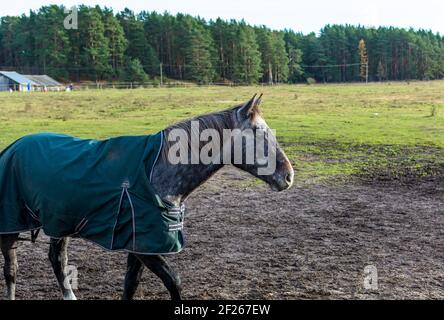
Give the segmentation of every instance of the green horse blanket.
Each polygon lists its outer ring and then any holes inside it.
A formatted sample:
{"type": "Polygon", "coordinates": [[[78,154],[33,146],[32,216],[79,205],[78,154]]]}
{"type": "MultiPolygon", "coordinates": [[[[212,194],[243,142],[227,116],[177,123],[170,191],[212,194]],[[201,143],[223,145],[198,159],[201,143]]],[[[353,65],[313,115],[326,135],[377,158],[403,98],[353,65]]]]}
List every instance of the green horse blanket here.
{"type": "Polygon", "coordinates": [[[42,228],[49,237],[60,238],[69,236],[85,238],[109,250],[121,250],[141,254],[167,254],[180,252],[184,243],[183,230],[184,208],[173,207],[157,195],[150,182],[153,169],[158,159],[163,141],[163,132],[149,136],[119,137],[101,141],[81,139],[59,134],[36,134],[23,137],[15,142],[0,153],[0,234],[16,233],[35,230],[42,228]]]}

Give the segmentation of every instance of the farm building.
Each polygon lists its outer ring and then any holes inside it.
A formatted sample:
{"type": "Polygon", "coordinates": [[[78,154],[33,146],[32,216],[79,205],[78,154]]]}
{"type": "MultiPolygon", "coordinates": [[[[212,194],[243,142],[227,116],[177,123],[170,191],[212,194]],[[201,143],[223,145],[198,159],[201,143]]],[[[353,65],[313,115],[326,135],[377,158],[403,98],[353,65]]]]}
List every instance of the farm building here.
{"type": "Polygon", "coordinates": [[[11,89],[14,91],[28,91],[28,86],[37,86],[38,84],[29,79],[28,79],[24,76],[16,72],[10,71],[0,71],[0,91],[8,91],[11,89]]]}
{"type": "Polygon", "coordinates": [[[60,91],[65,89],[65,86],[52,78],[46,75],[23,75],[28,79],[29,79],[35,83],[37,83],[37,88],[43,89],[44,88],[51,91],[60,91]]]}
{"type": "Polygon", "coordinates": [[[59,91],[64,89],[64,85],[58,82],[50,77],[46,75],[22,75],[16,72],[12,71],[0,71],[0,91],[8,91],[12,89],[14,91],[47,91],[45,90],[59,91]]]}

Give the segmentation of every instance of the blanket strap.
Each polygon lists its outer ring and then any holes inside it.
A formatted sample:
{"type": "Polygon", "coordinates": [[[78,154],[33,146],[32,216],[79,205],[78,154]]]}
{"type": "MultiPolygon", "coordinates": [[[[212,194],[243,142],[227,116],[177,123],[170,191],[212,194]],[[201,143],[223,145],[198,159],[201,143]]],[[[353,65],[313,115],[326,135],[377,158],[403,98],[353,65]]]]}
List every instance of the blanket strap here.
{"type": "MultiPolygon", "coordinates": [[[[35,230],[31,230],[31,239],[19,237],[18,238],[19,241],[28,241],[34,243],[36,243],[36,241],[40,232],[41,228],[35,230]]],[[[51,242],[47,242],[48,244],[51,242]]]]}
{"type": "Polygon", "coordinates": [[[37,230],[32,230],[31,233],[31,241],[32,243],[36,243],[36,241],[40,232],[41,229],[35,229],[37,230]]]}

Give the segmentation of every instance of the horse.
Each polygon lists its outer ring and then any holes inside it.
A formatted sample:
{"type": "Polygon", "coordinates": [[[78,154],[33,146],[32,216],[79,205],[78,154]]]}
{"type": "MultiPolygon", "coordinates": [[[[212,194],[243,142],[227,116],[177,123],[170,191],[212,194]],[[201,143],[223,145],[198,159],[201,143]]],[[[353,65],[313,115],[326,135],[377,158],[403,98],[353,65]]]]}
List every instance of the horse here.
{"type": "MultiPolygon", "coordinates": [[[[279,192],[292,188],[294,177],[294,171],[291,163],[276,141],[273,152],[274,160],[266,156],[272,153],[271,148],[264,148],[262,156],[257,152],[259,148],[258,144],[248,145],[247,140],[242,138],[242,132],[249,130],[254,133],[264,133],[265,143],[275,140],[275,136],[262,116],[259,107],[262,96],[255,95],[247,102],[225,110],[199,116],[195,118],[177,123],[163,130],[163,136],[168,137],[178,130],[182,130],[189,137],[200,133],[205,129],[211,129],[222,137],[219,153],[215,148],[211,153],[211,162],[198,161],[191,164],[187,161],[176,163],[172,163],[170,155],[176,153],[178,147],[190,152],[185,156],[185,160],[189,160],[193,157],[190,142],[174,139],[164,139],[155,163],[150,174],[150,184],[157,194],[164,202],[176,208],[182,208],[190,194],[226,165],[231,165],[256,177],[268,184],[275,191],[279,192]],[[233,140],[240,138],[241,154],[240,160],[236,161],[233,140]],[[262,169],[270,165],[271,160],[275,162],[272,171],[264,173],[262,169]],[[233,130],[231,135],[223,135],[225,130],[233,130]],[[201,127],[196,130],[192,123],[199,123],[201,127]],[[257,154],[249,161],[245,160],[252,154],[257,154]],[[222,150],[229,149],[227,157],[222,150]]],[[[145,267],[154,273],[163,283],[174,301],[180,300],[182,288],[179,275],[170,267],[164,254],[141,254],[137,252],[128,251],[126,272],[122,300],[129,300],[133,299],[145,267]]],[[[68,245],[70,238],[77,236],[68,234],[59,238],[50,237],[49,258],[64,300],[77,300],[67,277],[68,255],[68,245]]],[[[20,233],[0,233],[0,245],[4,260],[4,276],[6,283],[6,298],[11,300],[15,299],[17,271],[17,249],[20,233]]],[[[198,152],[204,147],[203,142],[198,141],[198,152]]],[[[37,213],[32,213],[33,218],[37,213]]]]}

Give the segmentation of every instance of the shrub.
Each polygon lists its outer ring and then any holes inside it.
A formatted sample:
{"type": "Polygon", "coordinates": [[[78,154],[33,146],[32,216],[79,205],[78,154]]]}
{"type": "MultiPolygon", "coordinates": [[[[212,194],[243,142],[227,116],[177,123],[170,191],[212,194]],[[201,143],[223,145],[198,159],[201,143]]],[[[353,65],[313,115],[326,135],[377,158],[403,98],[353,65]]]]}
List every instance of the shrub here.
{"type": "Polygon", "coordinates": [[[124,68],[121,73],[121,80],[125,81],[130,82],[144,83],[148,81],[149,77],[148,76],[145,72],[141,63],[138,59],[132,59],[128,61],[127,62],[124,68]]]}
{"type": "Polygon", "coordinates": [[[312,85],[316,84],[316,80],[314,78],[310,77],[308,79],[307,77],[307,81],[306,79],[308,85],[312,85]]]}

